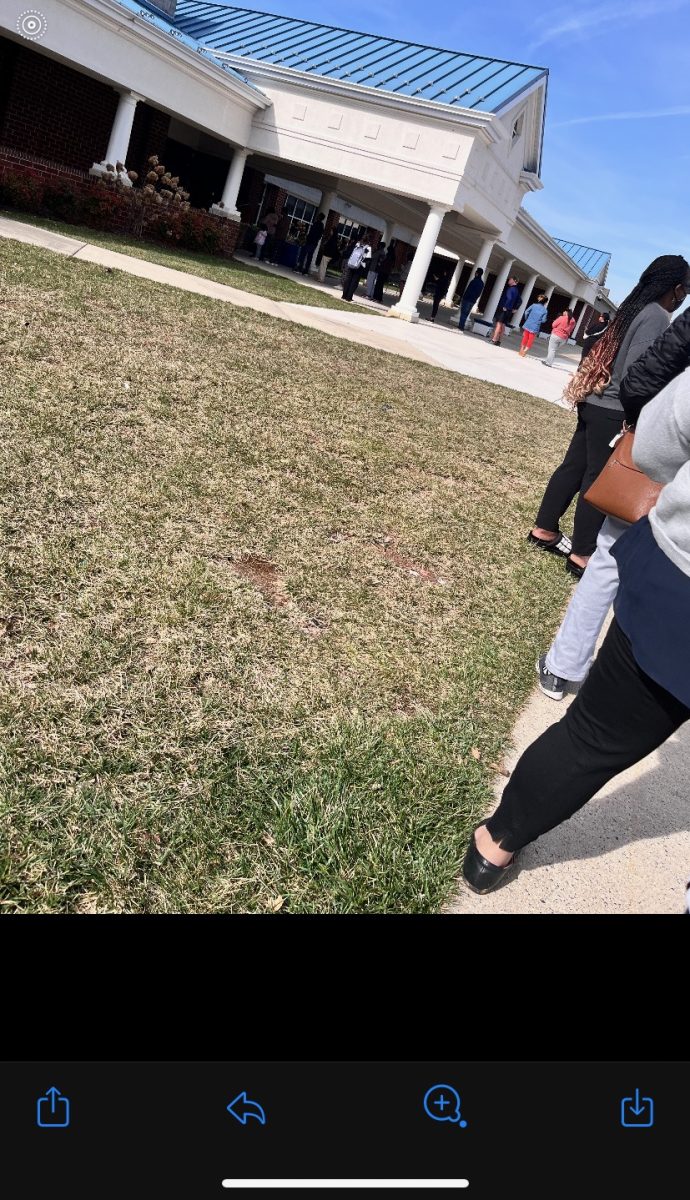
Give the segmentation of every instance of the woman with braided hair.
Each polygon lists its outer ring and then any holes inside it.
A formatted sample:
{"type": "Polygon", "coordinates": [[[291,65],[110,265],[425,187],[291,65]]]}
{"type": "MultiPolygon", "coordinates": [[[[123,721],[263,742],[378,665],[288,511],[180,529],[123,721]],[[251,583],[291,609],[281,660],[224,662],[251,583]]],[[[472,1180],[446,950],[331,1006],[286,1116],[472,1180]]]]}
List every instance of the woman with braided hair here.
{"type": "Polygon", "coordinates": [[[626,371],[668,327],[671,315],[690,293],[690,264],[680,255],[667,255],[655,259],[642,274],[637,285],[623,302],[615,318],[579,367],[566,388],[565,396],[577,409],[577,426],[563,461],[553,474],[546,488],[533,529],[526,537],[536,547],[566,558],[566,571],[580,579],[593,552],[604,516],[584,500],[584,494],[603,468],[611,452],[611,441],[621,430],[625,414],[619,399],[620,382],[626,371]],[[559,529],[560,519],[578,493],[572,542],[559,529]]]}

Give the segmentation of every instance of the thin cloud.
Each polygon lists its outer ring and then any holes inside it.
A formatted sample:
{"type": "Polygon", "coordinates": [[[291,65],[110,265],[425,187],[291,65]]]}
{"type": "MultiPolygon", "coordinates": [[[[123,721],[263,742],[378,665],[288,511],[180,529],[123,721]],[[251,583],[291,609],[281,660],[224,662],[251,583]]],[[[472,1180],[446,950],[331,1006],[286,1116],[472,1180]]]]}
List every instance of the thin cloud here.
{"type": "Polygon", "coordinates": [[[681,116],[690,116],[690,105],[684,105],[660,109],[633,111],[592,115],[569,119],[565,121],[552,123],[551,129],[561,128],[599,122],[622,121],[665,118],[681,116]]]}
{"type": "Polygon", "coordinates": [[[539,37],[530,47],[530,52],[550,42],[563,38],[571,38],[578,35],[585,36],[594,34],[608,26],[627,26],[635,22],[687,7],[688,0],[638,0],[632,3],[617,3],[605,4],[576,14],[557,24],[546,25],[539,37]]]}

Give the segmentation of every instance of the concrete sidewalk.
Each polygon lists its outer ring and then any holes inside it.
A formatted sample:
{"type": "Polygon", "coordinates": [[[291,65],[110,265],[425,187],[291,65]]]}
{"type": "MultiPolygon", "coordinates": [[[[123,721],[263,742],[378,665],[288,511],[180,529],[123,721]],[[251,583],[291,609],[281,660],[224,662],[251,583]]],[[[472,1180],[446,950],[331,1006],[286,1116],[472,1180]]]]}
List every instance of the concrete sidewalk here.
{"type": "MultiPolygon", "coordinates": [[[[485,897],[474,896],[461,883],[447,913],[683,913],[684,885],[690,865],[690,842],[687,782],[690,753],[690,724],[656,753],[613,781],[574,818],[523,851],[520,871],[510,884],[485,897]]],[[[519,359],[516,340],[497,350],[482,339],[425,321],[412,325],[372,312],[339,311],[272,300],[200,277],[96,246],[0,216],[0,236],[36,245],[53,251],[314,328],[334,336],[512,388],[557,403],[570,373],[575,369],[580,354],[569,349],[550,371],[541,367],[538,358],[519,359]]],[[[564,714],[564,703],[556,704],[536,689],[514,727],[513,752],[505,762],[510,769],[521,753],[545,728],[564,714]]],[[[499,796],[506,779],[498,777],[495,793],[499,796]]]]}
{"type": "MultiPolygon", "coordinates": [[[[456,895],[443,911],[458,914],[567,914],[683,914],[685,882],[690,872],[690,806],[688,798],[688,766],[690,762],[690,722],[657,751],[611,781],[572,818],[521,851],[519,869],[511,881],[486,896],[475,895],[460,881],[456,895]]],[[[512,735],[512,752],[505,757],[506,768],[511,771],[523,751],[548,727],[563,716],[570,697],[558,703],[545,696],[537,687],[520,715],[512,735]]],[[[500,775],[494,784],[497,802],[508,780],[500,775]]]]}
{"type": "MultiPolygon", "coordinates": [[[[414,325],[388,317],[385,310],[364,300],[369,311],[343,311],[274,300],[199,276],[101,247],[10,218],[0,216],[0,236],[41,247],[74,259],[86,261],[272,316],[317,329],[333,336],[436,366],[474,378],[512,388],[557,404],[565,386],[579,359],[579,349],[568,348],[550,371],[540,366],[539,359],[544,357],[546,344],[535,346],[534,357],[522,359],[517,355],[518,341],[516,334],[509,336],[500,349],[490,346],[482,336],[461,333],[444,323],[438,325],[423,320],[414,325]]],[[[305,280],[305,285],[333,294],[333,288],[305,280]]]]}

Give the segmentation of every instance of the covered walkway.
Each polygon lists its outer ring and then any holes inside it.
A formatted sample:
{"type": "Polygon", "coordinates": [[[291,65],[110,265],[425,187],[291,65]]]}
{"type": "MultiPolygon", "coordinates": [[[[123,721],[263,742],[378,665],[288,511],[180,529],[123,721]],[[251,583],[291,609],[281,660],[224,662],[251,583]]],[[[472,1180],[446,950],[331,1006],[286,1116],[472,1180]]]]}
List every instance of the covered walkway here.
{"type": "MultiPolygon", "coordinates": [[[[336,337],[430,364],[474,378],[512,388],[557,404],[569,375],[577,365],[579,349],[570,347],[551,371],[541,368],[537,358],[520,359],[516,352],[518,339],[508,339],[500,349],[489,346],[484,338],[460,333],[457,329],[435,325],[423,320],[416,324],[388,321],[378,305],[365,301],[371,311],[339,311],[273,300],[207,279],[115,251],[3,216],[0,220],[0,237],[35,245],[78,260],[94,263],[224,302],[256,310],[276,318],[309,326],[336,337]]],[[[293,278],[295,274],[282,268],[266,268],[293,278]]],[[[311,282],[309,286],[319,288],[324,285],[311,282]]],[[[323,290],[333,291],[329,283],[323,290]]]]}

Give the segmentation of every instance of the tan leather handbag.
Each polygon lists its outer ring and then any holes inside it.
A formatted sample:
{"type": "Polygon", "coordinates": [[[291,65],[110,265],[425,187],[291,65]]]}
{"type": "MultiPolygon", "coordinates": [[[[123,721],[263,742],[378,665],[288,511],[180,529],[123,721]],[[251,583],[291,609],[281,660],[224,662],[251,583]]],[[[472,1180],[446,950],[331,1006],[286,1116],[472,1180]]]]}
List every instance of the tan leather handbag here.
{"type": "Polygon", "coordinates": [[[632,524],[647,514],[654,506],[663,486],[653,481],[634,464],[632,453],[634,442],[634,432],[624,426],[624,431],[615,444],[612,454],[597,478],[584,495],[586,501],[605,514],[632,524]]]}

